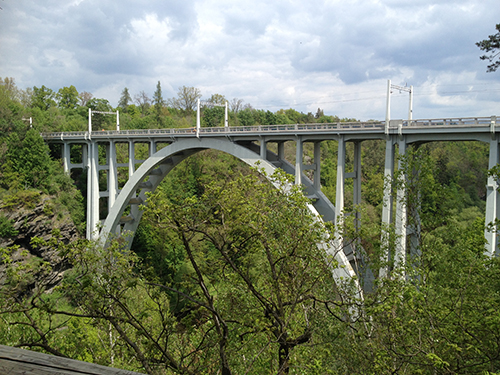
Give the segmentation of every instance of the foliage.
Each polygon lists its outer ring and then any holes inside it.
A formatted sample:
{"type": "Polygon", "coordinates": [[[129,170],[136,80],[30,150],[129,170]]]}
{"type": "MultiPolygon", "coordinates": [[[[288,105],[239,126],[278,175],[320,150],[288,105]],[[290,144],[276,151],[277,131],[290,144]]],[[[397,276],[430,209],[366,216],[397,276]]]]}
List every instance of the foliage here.
{"type": "Polygon", "coordinates": [[[496,27],[497,33],[487,37],[489,38],[476,43],[477,46],[483,51],[492,54],[480,56],[481,60],[488,60],[491,64],[487,68],[487,72],[493,72],[497,70],[500,65],[500,59],[498,59],[500,52],[500,24],[497,24],[496,27]]]}
{"type": "MultiPolygon", "coordinates": [[[[283,175],[275,176],[278,191],[229,156],[206,150],[178,165],[149,199],[149,204],[135,237],[132,253],[121,248],[118,238],[107,250],[83,240],[65,246],[56,239],[34,241],[40,246],[58,251],[72,266],[59,284],[47,262],[35,257],[24,263],[18,261],[18,247],[0,248],[0,342],[107,365],[151,373],[238,373],[377,374],[494,373],[499,371],[499,260],[484,258],[484,202],[488,145],[470,142],[445,142],[421,145],[402,159],[395,187],[405,187],[411,195],[405,203],[411,214],[408,224],[416,226],[419,218],[422,230],[415,256],[406,268],[393,268],[391,278],[380,280],[374,292],[352,306],[353,296],[334,285],[323,253],[314,245],[326,235],[303,207],[307,202],[298,190],[289,190],[283,175]]],[[[12,77],[0,81],[0,193],[3,209],[34,208],[45,193],[58,194],[47,210],[59,215],[63,206],[70,209],[74,222],[85,228],[84,198],[38,136],[40,131],[86,130],[88,109],[108,111],[114,110],[106,99],[92,99],[92,93],[76,93],[81,102],[76,106],[73,86],[60,89],[56,107],[54,92],[46,87],[18,90],[12,77]],[[23,118],[33,117],[32,131],[23,118]]],[[[384,141],[364,141],[362,149],[362,206],[352,207],[351,183],[346,181],[346,210],[362,211],[363,231],[352,230],[369,255],[376,256],[381,237],[379,228],[384,178],[384,141]]],[[[163,127],[194,127],[194,110],[200,89],[183,87],[169,105],[161,104],[161,88],[158,82],[153,111],[149,97],[142,90],[135,105],[126,96],[126,114],[120,110],[121,129],[156,128],[160,117],[163,127]]],[[[290,109],[274,112],[255,109],[236,99],[231,102],[230,125],[249,125],[349,121],[318,111],[306,114],[290,109]]],[[[322,192],[335,202],[337,141],[326,141],[321,144],[322,192]]],[[[223,108],[205,109],[203,125],[221,126],[223,108]]],[[[4,216],[0,216],[0,237],[16,236],[13,223],[4,216]]],[[[95,125],[113,128],[114,116],[95,116],[95,125]]],[[[347,174],[353,159],[353,149],[349,143],[346,152],[347,174]]],[[[72,159],[81,162],[81,151],[72,150],[72,159]]],[[[217,93],[210,99],[217,104],[226,99],[217,93]]],[[[305,159],[313,157],[312,148],[304,146],[305,159]]],[[[286,158],[293,162],[294,155],[287,144],[286,158]]],[[[497,167],[489,173],[496,178],[500,174],[497,167]]],[[[119,158],[127,153],[118,149],[119,158]]],[[[375,258],[373,270],[379,266],[375,258]]]]}
{"type": "Polygon", "coordinates": [[[129,105],[132,101],[132,99],[130,95],[127,87],[126,86],[123,90],[119,100],[118,107],[123,108],[121,109],[127,111],[127,109],[129,105]]]}
{"type": "Polygon", "coordinates": [[[0,215],[0,237],[3,238],[8,238],[12,237],[17,236],[18,232],[19,231],[15,230],[13,220],[9,219],[3,215],[0,215]]]}
{"type": "Polygon", "coordinates": [[[53,90],[42,85],[39,89],[37,86],[33,87],[33,95],[31,101],[31,105],[44,111],[46,111],[50,108],[56,105],[55,99],[54,101],[56,95],[53,90]]]}
{"type": "Polygon", "coordinates": [[[160,81],[158,81],[155,93],[154,94],[153,99],[155,111],[155,116],[158,129],[159,128],[161,128],[163,123],[162,113],[165,105],[165,102],[163,98],[162,93],[160,81]]]}
{"type": "Polygon", "coordinates": [[[79,96],[78,92],[75,87],[72,85],[69,87],[64,87],[60,89],[59,90],[56,96],[58,101],[58,106],[61,108],[71,109],[75,109],[77,107],[78,103],[78,96],[79,96]]]}
{"type": "Polygon", "coordinates": [[[178,89],[177,97],[169,99],[168,104],[174,108],[182,111],[188,114],[194,112],[197,107],[197,101],[202,97],[201,92],[198,88],[182,86],[178,89]]]}

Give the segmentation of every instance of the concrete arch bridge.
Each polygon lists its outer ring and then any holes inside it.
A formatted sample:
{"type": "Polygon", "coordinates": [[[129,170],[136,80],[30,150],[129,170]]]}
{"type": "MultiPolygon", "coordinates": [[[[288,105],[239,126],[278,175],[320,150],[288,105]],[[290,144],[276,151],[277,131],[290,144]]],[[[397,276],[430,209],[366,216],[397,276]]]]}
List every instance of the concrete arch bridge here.
{"type": "MultiPolygon", "coordinates": [[[[65,171],[70,174],[75,168],[87,173],[87,239],[106,238],[109,234],[128,232],[133,236],[127,236],[129,247],[142,215],[139,205],[146,204],[146,193],[153,191],[175,166],[193,154],[206,149],[215,149],[232,155],[251,166],[260,165],[270,176],[276,167],[295,176],[295,184],[303,184],[305,193],[312,201],[310,209],[327,221],[338,223],[342,220],[345,197],[346,180],[353,179],[353,205],[361,204],[361,143],[366,140],[384,140],[386,144],[385,159],[385,178],[393,178],[396,170],[396,153],[405,154],[409,145],[437,141],[481,141],[489,144],[489,169],[498,164],[500,159],[499,143],[500,128],[496,116],[486,117],[432,119],[405,121],[400,120],[346,123],[278,125],[207,128],[197,130],[189,129],[135,130],[115,131],[47,133],[41,134],[46,142],[61,144],[65,171]],[[338,140],[338,162],[335,205],[331,203],[321,191],[320,143],[326,140],[338,140]],[[295,165],[285,160],[284,144],[289,141],[295,142],[295,165]],[[304,164],[304,143],[312,143],[314,147],[314,157],[311,164],[304,164]],[[354,159],[351,166],[346,167],[346,146],[349,142],[354,144],[354,159]],[[128,180],[122,187],[118,186],[118,168],[128,170],[128,180]],[[117,148],[120,144],[128,149],[128,160],[117,160],[117,148]],[[140,144],[147,144],[147,157],[140,159],[136,158],[136,147],[140,144]],[[82,160],[72,163],[71,152],[72,147],[81,147],[82,160]],[[103,200],[107,200],[108,212],[106,217],[99,217],[99,207],[103,200]],[[99,186],[99,178],[106,175],[106,187],[99,186]],[[106,155],[104,164],[99,163],[99,153],[106,155]],[[269,150],[269,144],[276,144],[275,153],[269,150]],[[305,170],[311,170],[312,179],[306,176],[305,170]]],[[[392,189],[388,185],[384,191],[383,224],[394,224],[399,240],[387,254],[397,262],[404,262],[413,247],[407,242],[415,233],[416,228],[408,227],[406,208],[399,199],[393,200],[392,189]]],[[[342,280],[355,276],[355,272],[364,273],[368,285],[372,276],[370,271],[361,267],[362,254],[350,245],[341,250],[332,244],[324,244],[339,263],[339,268],[333,271],[335,279],[342,280]]],[[[487,181],[486,223],[493,222],[499,217],[499,197],[497,181],[491,177],[487,181]]],[[[496,230],[485,233],[488,244],[484,251],[491,256],[496,255],[499,245],[496,230]]],[[[406,191],[400,190],[396,194],[401,198],[406,191]]]]}

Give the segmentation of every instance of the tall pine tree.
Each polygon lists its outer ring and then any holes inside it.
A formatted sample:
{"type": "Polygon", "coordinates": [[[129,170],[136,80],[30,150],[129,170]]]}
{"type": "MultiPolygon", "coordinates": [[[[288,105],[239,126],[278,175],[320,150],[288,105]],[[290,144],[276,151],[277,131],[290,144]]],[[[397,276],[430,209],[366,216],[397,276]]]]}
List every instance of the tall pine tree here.
{"type": "Polygon", "coordinates": [[[162,114],[162,110],[165,105],[165,101],[162,96],[162,93],[160,81],[158,81],[155,92],[153,98],[155,110],[155,116],[156,122],[158,127],[161,128],[163,124],[162,114]]]}

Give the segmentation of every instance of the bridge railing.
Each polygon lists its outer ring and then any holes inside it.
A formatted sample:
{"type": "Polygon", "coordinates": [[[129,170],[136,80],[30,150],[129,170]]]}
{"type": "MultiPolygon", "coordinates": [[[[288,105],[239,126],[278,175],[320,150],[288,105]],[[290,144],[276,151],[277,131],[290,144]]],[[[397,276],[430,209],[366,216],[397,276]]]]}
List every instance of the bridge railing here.
{"type": "MultiPolygon", "coordinates": [[[[348,130],[358,130],[362,129],[371,130],[381,130],[385,128],[385,121],[369,121],[367,122],[347,122],[325,123],[301,124],[267,125],[220,127],[204,127],[199,129],[199,134],[225,134],[294,132],[348,130]]],[[[491,126],[492,117],[467,117],[465,118],[423,119],[413,120],[409,122],[406,120],[391,120],[390,124],[390,128],[396,128],[401,125],[418,128],[433,127],[456,127],[491,126]]],[[[134,136],[163,135],[172,137],[178,135],[192,135],[197,133],[196,128],[163,129],[131,130],[112,131],[106,130],[92,132],[91,137],[102,138],[119,135],[126,136],[134,136]]],[[[86,138],[90,134],[85,131],[77,131],[75,132],[65,132],[43,133],[42,137],[46,139],[86,138]]]]}
{"type": "MultiPolygon", "coordinates": [[[[464,118],[456,118],[434,119],[424,119],[412,120],[409,126],[416,127],[442,126],[454,126],[452,127],[461,126],[471,127],[476,126],[490,126],[492,119],[491,117],[468,117],[464,118]]],[[[403,125],[408,124],[408,121],[403,121],[403,125]]]]}

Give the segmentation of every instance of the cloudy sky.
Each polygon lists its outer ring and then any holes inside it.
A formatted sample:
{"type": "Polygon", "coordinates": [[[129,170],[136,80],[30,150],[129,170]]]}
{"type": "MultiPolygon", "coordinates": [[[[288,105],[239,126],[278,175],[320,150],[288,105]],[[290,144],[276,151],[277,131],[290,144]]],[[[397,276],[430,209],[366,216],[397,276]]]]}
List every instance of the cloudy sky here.
{"type": "MultiPolygon", "coordinates": [[[[393,85],[414,85],[414,118],[466,117],[500,115],[500,72],[486,73],[487,62],[479,60],[481,52],[474,43],[496,33],[495,24],[500,23],[500,4],[498,0],[198,0],[0,0],[0,77],[13,77],[20,88],[45,85],[56,91],[61,87],[73,85],[80,91],[90,91],[95,97],[107,99],[116,107],[123,88],[127,86],[132,96],[143,90],[151,96],[160,80],[164,98],[174,97],[181,85],[200,88],[205,100],[215,93],[224,95],[228,100],[239,98],[256,108],[275,111],[281,108],[293,108],[304,113],[322,108],[326,114],[363,120],[385,118],[387,80],[391,79],[393,85]]],[[[394,91],[391,97],[391,118],[407,117],[409,93],[394,91]]]]}

